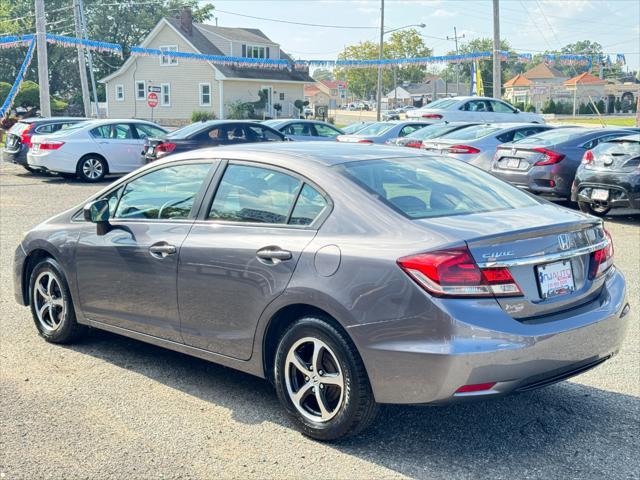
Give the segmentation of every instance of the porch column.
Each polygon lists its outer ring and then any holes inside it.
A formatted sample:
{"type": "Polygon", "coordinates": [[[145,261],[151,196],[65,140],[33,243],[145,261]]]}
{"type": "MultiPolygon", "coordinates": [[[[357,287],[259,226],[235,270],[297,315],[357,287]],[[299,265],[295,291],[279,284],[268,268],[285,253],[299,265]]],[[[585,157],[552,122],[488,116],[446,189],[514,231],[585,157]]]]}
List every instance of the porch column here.
{"type": "Polygon", "coordinates": [[[218,80],[219,90],[219,113],[218,118],[221,119],[225,119],[224,104],[224,93],[223,80],[218,80]]]}

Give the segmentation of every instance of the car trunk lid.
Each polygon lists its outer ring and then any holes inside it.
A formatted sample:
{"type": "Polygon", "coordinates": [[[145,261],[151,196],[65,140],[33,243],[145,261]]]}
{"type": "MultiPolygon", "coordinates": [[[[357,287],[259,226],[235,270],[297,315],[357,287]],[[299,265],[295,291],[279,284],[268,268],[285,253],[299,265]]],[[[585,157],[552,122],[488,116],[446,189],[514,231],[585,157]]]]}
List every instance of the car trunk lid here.
{"type": "Polygon", "coordinates": [[[597,295],[602,284],[602,279],[590,280],[589,273],[592,252],[606,245],[607,240],[600,221],[553,205],[543,205],[515,210],[511,209],[491,212],[417,220],[451,240],[464,239],[476,263],[482,268],[506,267],[522,291],[522,296],[495,298],[501,307],[513,317],[522,320],[548,315],[586,303],[597,295]]]}

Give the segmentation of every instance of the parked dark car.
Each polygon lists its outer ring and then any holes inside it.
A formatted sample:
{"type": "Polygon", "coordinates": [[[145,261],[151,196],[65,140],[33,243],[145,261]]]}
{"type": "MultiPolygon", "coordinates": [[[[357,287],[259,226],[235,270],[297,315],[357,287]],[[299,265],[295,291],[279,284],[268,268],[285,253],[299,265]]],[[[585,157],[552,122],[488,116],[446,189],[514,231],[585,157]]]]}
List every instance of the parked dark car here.
{"type": "Polygon", "coordinates": [[[38,134],[43,135],[54,133],[71,125],[88,120],[87,118],[75,117],[63,117],[41,118],[34,117],[20,120],[9,129],[3,151],[3,155],[6,160],[20,165],[29,171],[34,171],[27,163],[27,153],[31,145],[31,137],[38,134]]]}
{"type": "Polygon", "coordinates": [[[207,147],[227,145],[237,145],[246,143],[283,141],[287,139],[285,135],[270,127],[260,123],[248,121],[220,120],[214,120],[205,122],[194,123],[169,133],[161,137],[150,138],[146,139],[142,153],[146,164],[170,154],[207,147]]]}
{"type": "Polygon", "coordinates": [[[578,167],[586,151],[595,148],[599,143],[632,133],[630,129],[616,128],[592,128],[571,127],[554,129],[530,136],[517,141],[500,145],[497,149],[489,170],[497,177],[535,193],[568,199],[571,195],[571,187],[578,167]]]}
{"type": "Polygon", "coordinates": [[[640,209],[640,134],[634,134],[606,141],[601,143],[593,149],[585,152],[582,162],[578,168],[572,188],[572,200],[578,202],[580,209],[585,212],[599,216],[604,216],[613,208],[627,208],[640,209]]]}
{"type": "MultiPolygon", "coordinates": [[[[614,246],[600,219],[543,201],[465,163],[428,156],[419,150],[327,142],[277,142],[204,149],[149,164],[113,183],[84,202],[43,222],[27,233],[14,253],[14,293],[19,304],[30,306],[37,332],[49,343],[68,343],[80,337],[88,325],[238,369],[271,380],[286,413],[304,434],[323,441],[358,433],[374,419],[379,404],[440,404],[492,398],[551,385],[600,365],[618,352],[630,321],[624,277],[613,265],[614,246]]],[[[487,409],[467,413],[480,419],[487,409]]]]}
{"type": "Polygon", "coordinates": [[[423,144],[423,141],[440,137],[440,136],[465,128],[476,125],[478,123],[458,122],[444,122],[442,123],[430,124],[420,129],[415,131],[404,137],[398,137],[386,141],[385,144],[397,146],[401,146],[415,148],[421,148],[423,144]]]}

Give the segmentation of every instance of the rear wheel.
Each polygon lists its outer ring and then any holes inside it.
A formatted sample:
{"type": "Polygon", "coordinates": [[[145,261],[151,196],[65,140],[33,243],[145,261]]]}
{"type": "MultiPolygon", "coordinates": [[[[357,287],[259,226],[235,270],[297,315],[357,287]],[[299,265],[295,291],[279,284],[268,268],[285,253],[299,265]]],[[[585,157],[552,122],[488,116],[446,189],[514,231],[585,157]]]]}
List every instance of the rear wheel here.
{"type": "Polygon", "coordinates": [[[595,216],[602,217],[606,215],[611,209],[611,207],[602,205],[588,203],[586,202],[578,202],[579,207],[581,211],[587,213],[591,214],[595,216]]]}
{"type": "Polygon", "coordinates": [[[306,435],[318,440],[331,440],[359,433],[373,421],[378,410],[364,366],[357,351],[345,334],[323,319],[306,317],[293,324],[284,334],[279,343],[275,361],[275,384],[279,399],[298,428],[306,435]]]}
{"type": "Polygon", "coordinates": [[[56,343],[69,343],[77,339],[85,332],[87,328],[77,323],[69,288],[64,275],[58,263],[50,257],[39,262],[31,273],[29,285],[31,311],[37,330],[42,337],[49,342],[56,343]]]}
{"type": "Polygon", "coordinates": [[[96,155],[88,155],[79,160],[76,172],[78,177],[85,182],[97,182],[103,179],[107,172],[107,165],[105,160],[96,155]]]}

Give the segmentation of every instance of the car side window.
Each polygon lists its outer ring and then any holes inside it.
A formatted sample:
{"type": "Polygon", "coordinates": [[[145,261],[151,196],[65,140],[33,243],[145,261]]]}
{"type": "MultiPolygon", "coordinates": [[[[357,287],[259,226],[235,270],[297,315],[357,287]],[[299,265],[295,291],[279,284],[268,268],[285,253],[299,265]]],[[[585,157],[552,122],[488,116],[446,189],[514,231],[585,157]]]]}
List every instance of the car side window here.
{"type": "Polygon", "coordinates": [[[285,134],[300,136],[312,136],[311,128],[309,124],[298,123],[294,123],[289,125],[285,128],[285,134]]]}
{"type": "Polygon", "coordinates": [[[191,212],[196,197],[212,165],[208,162],[169,166],[146,174],[136,178],[126,185],[117,204],[113,218],[118,219],[136,219],[167,220],[188,218],[191,212]]]}
{"type": "Polygon", "coordinates": [[[407,125],[401,129],[400,134],[399,132],[399,137],[403,137],[408,135],[421,128],[422,128],[422,125],[407,125]]]}
{"type": "Polygon", "coordinates": [[[103,125],[95,128],[91,130],[91,134],[95,137],[105,139],[114,139],[118,140],[123,139],[129,139],[134,138],[131,125],[127,124],[113,124],[109,125],[103,125]]]}
{"type": "Polygon", "coordinates": [[[294,202],[302,183],[300,180],[284,173],[266,168],[235,164],[230,164],[226,169],[217,190],[208,215],[209,219],[235,222],[281,224],[286,224],[294,202]]]}
{"type": "Polygon", "coordinates": [[[292,225],[310,225],[322,212],[327,206],[327,201],[319,192],[307,184],[305,184],[301,191],[288,223],[292,225]]]}
{"type": "Polygon", "coordinates": [[[340,133],[339,131],[327,125],[319,124],[315,124],[314,127],[318,136],[323,137],[328,137],[332,138],[336,137],[341,134],[340,133]]]}
{"type": "Polygon", "coordinates": [[[499,141],[504,143],[514,141],[521,138],[524,138],[524,136],[518,136],[520,132],[518,131],[509,131],[511,132],[506,132],[496,137],[499,141]]]}
{"type": "Polygon", "coordinates": [[[244,125],[239,124],[235,126],[230,126],[226,127],[228,143],[232,144],[245,143],[249,141],[245,130],[244,125]]]}
{"type": "Polygon", "coordinates": [[[490,103],[493,111],[497,113],[514,113],[515,109],[510,106],[506,103],[495,100],[491,100],[490,103]]]}
{"type": "Polygon", "coordinates": [[[463,105],[462,109],[466,111],[479,112],[486,112],[490,111],[489,105],[487,101],[481,100],[472,100],[463,105]]]}
{"type": "Polygon", "coordinates": [[[247,136],[250,142],[255,142],[280,141],[282,141],[282,137],[270,130],[259,125],[246,125],[247,132],[247,136]]]}
{"type": "Polygon", "coordinates": [[[57,130],[55,128],[56,124],[47,124],[36,128],[35,132],[39,134],[47,133],[51,133],[57,130]]]}
{"type": "Polygon", "coordinates": [[[159,128],[150,125],[142,124],[134,124],[137,131],[138,138],[142,139],[150,137],[157,137],[161,136],[165,134],[165,132],[159,128]]]}

